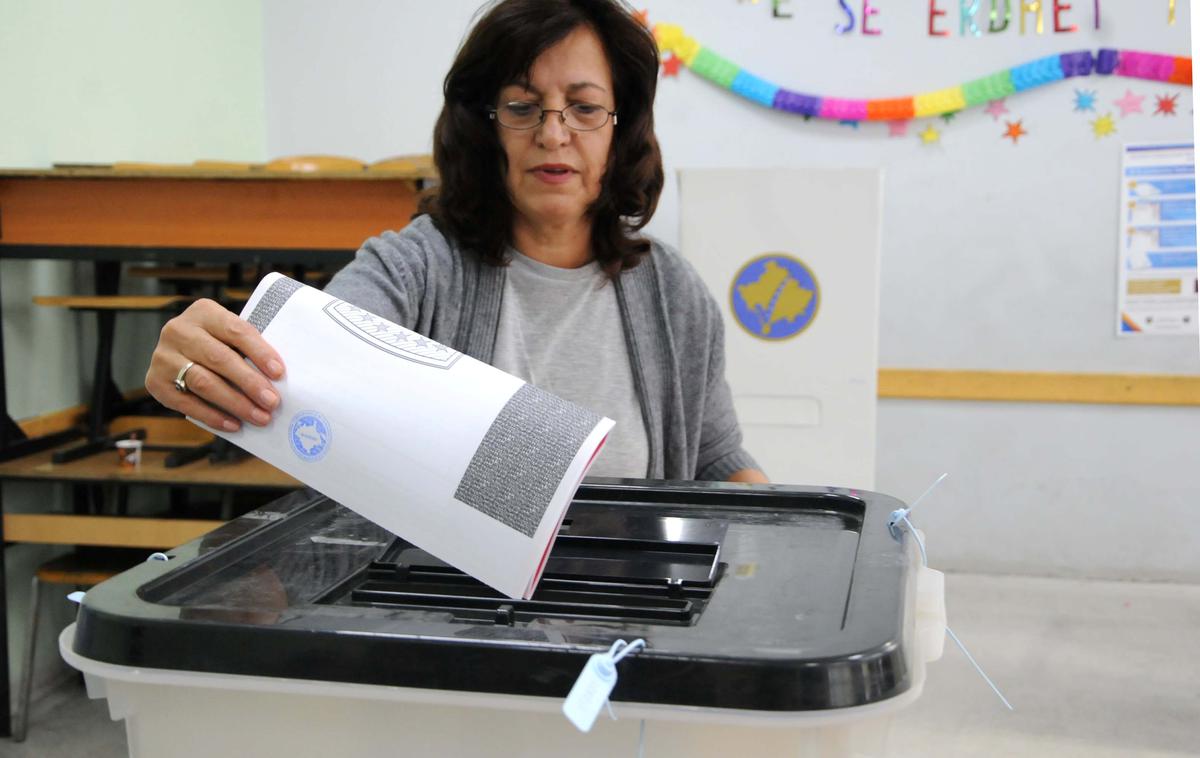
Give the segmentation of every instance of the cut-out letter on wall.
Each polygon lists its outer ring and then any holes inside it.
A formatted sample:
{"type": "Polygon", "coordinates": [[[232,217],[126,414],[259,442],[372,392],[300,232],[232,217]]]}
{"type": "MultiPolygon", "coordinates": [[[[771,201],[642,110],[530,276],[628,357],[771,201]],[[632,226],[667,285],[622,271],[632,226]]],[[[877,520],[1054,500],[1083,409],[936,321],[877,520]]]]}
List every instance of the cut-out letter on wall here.
{"type": "Polygon", "coordinates": [[[982,34],[981,30],[976,22],[976,15],[979,10],[980,0],[960,0],[960,35],[965,36],[969,34],[978,38],[982,34]]]}
{"type": "Polygon", "coordinates": [[[1026,24],[1027,14],[1034,13],[1036,18],[1035,28],[1038,35],[1044,34],[1044,18],[1041,0],[1021,0],[1020,9],[1020,32],[1022,35],[1026,33],[1026,24]]]}
{"type": "Polygon", "coordinates": [[[1062,25],[1061,14],[1072,9],[1072,5],[1062,0],[1054,0],[1053,10],[1054,24],[1054,30],[1057,34],[1065,32],[1072,33],[1077,31],[1078,27],[1074,24],[1067,26],[1062,25]]]}
{"type": "Polygon", "coordinates": [[[881,30],[868,28],[869,22],[871,17],[879,14],[879,10],[871,5],[871,0],[863,0],[862,19],[862,34],[872,36],[877,36],[881,34],[881,30]]]}
{"type": "Polygon", "coordinates": [[[939,8],[937,4],[937,0],[930,0],[929,7],[929,23],[928,28],[930,36],[948,36],[950,32],[943,30],[939,30],[935,29],[935,22],[937,18],[946,15],[946,11],[939,8]]]}
{"type": "Polygon", "coordinates": [[[997,33],[1005,31],[1008,27],[1011,19],[1011,0],[1003,0],[1004,5],[1002,23],[1000,23],[1000,15],[997,8],[998,0],[991,0],[990,20],[988,29],[989,33],[997,33]]]}
{"type": "Polygon", "coordinates": [[[838,0],[840,7],[847,17],[847,23],[836,25],[834,30],[839,34],[844,35],[854,30],[856,25],[855,17],[852,10],[849,6],[846,0],[838,0]]]}

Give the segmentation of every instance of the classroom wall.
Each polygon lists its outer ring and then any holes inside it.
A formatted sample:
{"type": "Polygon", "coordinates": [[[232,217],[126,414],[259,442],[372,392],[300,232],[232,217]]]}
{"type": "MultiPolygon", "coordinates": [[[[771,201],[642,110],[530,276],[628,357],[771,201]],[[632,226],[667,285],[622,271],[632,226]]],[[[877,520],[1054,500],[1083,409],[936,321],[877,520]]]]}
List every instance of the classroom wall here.
{"type": "MultiPolygon", "coordinates": [[[[684,70],[677,79],[661,79],[656,115],[667,171],[693,167],[880,166],[885,170],[880,356],[882,367],[1200,375],[1195,338],[1118,339],[1114,336],[1119,161],[1122,141],[1190,140],[1191,90],[1113,78],[1068,81],[1011,97],[1001,121],[976,108],[949,121],[919,120],[904,137],[890,137],[886,125],[807,122],[739,99],[684,70]],[[1112,102],[1128,90],[1147,96],[1145,113],[1122,118],[1112,102]],[[1178,117],[1152,115],[1157,94],[1178,94],[1178,117]],[[1118,135],[1097,139],[1090,121],[1112,111],[1118,135]],[[1097,113],[1073,110],[1075,88],[1096,91],[1097,113]],[[1015,145],[1002,137],[1008,120],[1020,119],[1028,135],[1015,145]],[[931,123],[942,132],[938,144],[924,146],[915,134],[931,123]]],[[[915,517],[929,535],[932,559],[943,568],[1095,577],[1200,580],[1200,523],[1191,514],[1200,497],[1200,460],[1193,439],[1200,408],[1016,404],[886,400],[879,402],[877,487],[912,500],[943,470],[952,475],[915,517]]],[[[1069,50],[1111,47],[1189,55],[1190,5],[1180,0],[1176,24],[1167,25],[1167,2],[1104,0],[1101,31],[1092,29],[1091,3],[1076,3],[1064,20],[1081,28],[1076,34],[1052,34],[1053,18],[1045,16],[1046,34],[1020,33],[1016,16],[1005,34],[960,37],[956,3],[938,2],[950,14],[936,22],[952,36],[930,39],[926,3],[875,0],[877,36],[832,32],[845,19],[836,1],[784,3],[789,20],[773,20],[770,2],[643,0],[651,22],[677,23],[698,40],[746,69],[791,89],[843,97],[889,97],[939,89],[1040,57],[1069,50]]],[[[313,0],[263,0],[268,153],[336,152],[368,160],[429,149],[441,80],[474,9],[475,1],[326,4],[313,0]]],[[[649,231],[672,244],[679,240],[677,188],[670,181],[649,231]]]]}
{"type": "MultiPolygon", "coordinates": [[[[262,161],[265,156],[261,7],[245,0],[59,0],[0,0],[0,167],[44,169],[53,163],[133,161],[189,162],[199,157],[262,161]]],[[[90,384],[95,336],[90,318],[30,305],[31,295],[87,292],[92,286],[90,264],[0,260],[0,273],[9,411],[18,419],[84,402],[90,384]]],[[[9,596],[9,648],[14,682],[23,643],[29,581],[36,566],[59,550],[53,547],[22,545],[5,549],[9,596]]],[[[123,390],[140,386],[161,324],[138,316],[119,317],[113,375],[123,390]]],[[[4,509],[27,512],[67,506],[66,490],[59,485],[18,485],[4,484],[4,509]]],[[[60,674],[54,631],[74,614],[60,602],[41,631],[40,681],[60,674]]]]}

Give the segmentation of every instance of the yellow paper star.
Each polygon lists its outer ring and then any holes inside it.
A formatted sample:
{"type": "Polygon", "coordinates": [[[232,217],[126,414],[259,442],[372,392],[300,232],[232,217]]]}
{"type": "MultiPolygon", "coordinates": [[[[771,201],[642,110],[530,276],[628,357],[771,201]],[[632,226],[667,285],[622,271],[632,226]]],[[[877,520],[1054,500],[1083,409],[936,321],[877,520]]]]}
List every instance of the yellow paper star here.
{"type": "Polygon", "coordinates": [[[925,130],[924,130],[918,134],[923,144],[927,145],[937,143],[940,139],[941,133],[932,124],[928,124],[925,130]]]}
{"type": "Polygon", "coordinates": [[[1094,133],[1097,139],[1108,136],[1116,132],[1116,125],[1111,113],[1108,113],[1090,122],[1094,133]]]}

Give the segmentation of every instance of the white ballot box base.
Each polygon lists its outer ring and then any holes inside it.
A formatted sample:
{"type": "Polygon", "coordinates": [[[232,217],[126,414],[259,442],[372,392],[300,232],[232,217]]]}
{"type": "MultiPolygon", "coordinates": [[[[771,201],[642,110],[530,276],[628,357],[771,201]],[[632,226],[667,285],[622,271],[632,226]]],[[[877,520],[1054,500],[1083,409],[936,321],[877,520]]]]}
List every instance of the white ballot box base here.
{"type": "Polygon", "coordinates": [[[88,659],[73,652],[74,624],[60,635],[59,648],[66,662],[84,673],[90,698],[106,698],[112,719],[125,721],[131,758],[212,758],[216,756],[285,756],[293,758],[340,756],[571,756],[578,758],[636,755],[642,719],[645,723],[645,756],[693,758],[740,756],[888,756],[892,718],[921,694],[925,673],[923,663],[912,688],[892,699],[868,705],[817,712],[773,713],[615,703],[616,722],[603,713],[589,734],[579,733],[561,713],[561,699],[499,695],[127,667],[88,659]]]}

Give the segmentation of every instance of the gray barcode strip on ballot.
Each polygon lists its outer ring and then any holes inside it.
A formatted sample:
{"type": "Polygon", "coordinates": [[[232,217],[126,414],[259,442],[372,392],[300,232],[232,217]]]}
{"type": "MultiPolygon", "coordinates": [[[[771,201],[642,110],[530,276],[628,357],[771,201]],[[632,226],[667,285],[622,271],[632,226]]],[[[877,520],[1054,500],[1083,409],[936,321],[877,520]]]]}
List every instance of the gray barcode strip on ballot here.
{"type": "Polygon", "coordinates": [[[456,499],[530,537],[534,535],[551,500],[576,453],[601,418],[593,413],[526,383],[509,400],[495,419],[475,453],[455,493],[456,499]]]}
{"type": "Polygon", "coordinates": [[[281,277],[271,284],[255,306],[247,320],[261,333],[278,313],[290,297],[303,286],[300,282],[285,277],[281,277]]]}

